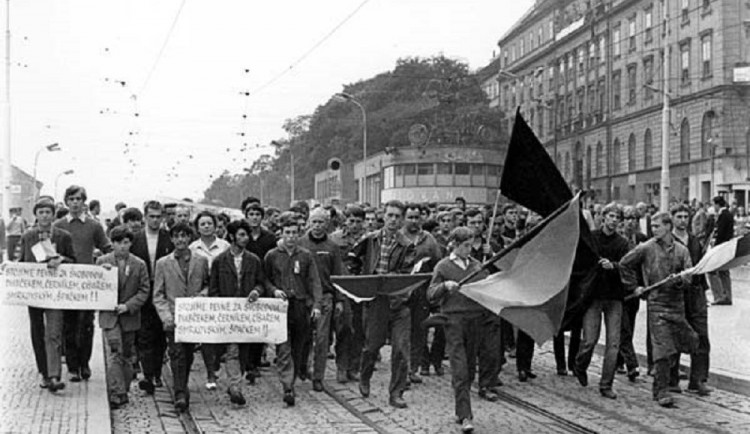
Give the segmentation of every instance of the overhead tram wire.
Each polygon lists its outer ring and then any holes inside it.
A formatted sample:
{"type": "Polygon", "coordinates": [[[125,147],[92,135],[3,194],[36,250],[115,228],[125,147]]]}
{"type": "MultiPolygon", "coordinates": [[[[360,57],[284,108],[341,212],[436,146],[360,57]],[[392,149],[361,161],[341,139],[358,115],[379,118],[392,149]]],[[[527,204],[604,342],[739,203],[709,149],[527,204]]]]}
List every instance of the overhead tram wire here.
{"type": "Polygon", "coordinates": [[[156,58],[138,94],[140,96],[142,96],[146,89],[162,57],[172,35],[187,0],[182,0],[178,9],[174,17],[168,32],[156,58]]]}
{"type": "Polygon", "coordinates": [[[359,12],[370,0],[364,0],[348,15],[340,22],[320,40],[316,43],[296,60],[290,64],[290,66],[283,70],[275,76],[263,84],[251,91],[248,97],[252,98],[256,95],[272,85],[293,69],[303,61],[332,36],[345,24],[359,12]]]}

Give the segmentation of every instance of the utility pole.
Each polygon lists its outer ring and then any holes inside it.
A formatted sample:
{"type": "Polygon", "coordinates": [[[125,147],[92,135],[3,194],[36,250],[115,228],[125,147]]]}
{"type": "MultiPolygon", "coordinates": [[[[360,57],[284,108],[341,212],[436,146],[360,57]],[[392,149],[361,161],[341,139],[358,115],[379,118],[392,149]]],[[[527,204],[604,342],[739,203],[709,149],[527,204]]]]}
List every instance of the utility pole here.
{"type": "Polygon", "coordinates": [[[664,212],[668,211],[670,188],[669,128],[670,110],[669,76],[670,58],[670,48],[668,39],[669,35],[668,2],[664,3],[664,13],[663,36],[664,43],[663,66],[663,88],[662,97],[663,101],[662,118],[662,146],[660,206],[660,211],[664,212]]]}
{"type": "Polygon", "coordinates": [[[5,44],[6,51],[5,56],[5,89],[2,107],[4,117],[5,133],[0,140],[2,151],[3,164],[2,167],[2,192],[3,196],[2,205],[3,209],[0,211],[0,215],[4,217],[6,222],[10,220],[9,209],[11,205],[11,183],[12,179],[11,150],[11,130],[10,75],[11,71],[10,54],[11,46],[10,41],[11,37],[10,28],[10,0],[6,0],[6,21],[5,44]]]}

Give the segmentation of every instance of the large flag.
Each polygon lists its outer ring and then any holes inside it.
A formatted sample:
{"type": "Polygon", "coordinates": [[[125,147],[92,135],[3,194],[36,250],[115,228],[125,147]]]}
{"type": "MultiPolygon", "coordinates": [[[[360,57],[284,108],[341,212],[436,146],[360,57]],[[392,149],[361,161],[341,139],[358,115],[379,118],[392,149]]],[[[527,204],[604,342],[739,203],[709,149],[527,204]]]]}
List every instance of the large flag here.
{"type": "Polygon", "coordinates": [[[579,198],[577,196],[535,229],[535,235],[522,243],[516,243],[514,248],[499,259],[506,268],[480,281],[463,285],[460,290],[463,294],[514,324],[540,344],[548,340],[558,333],[562,322],[568,293],[568,283],[573,265],[578,244],[580,223],[579,198]]]}
{"type": "MultiPolygon", "coordinates": [[[[516,117],[504,166],[500,185],[501,193],[521,205],[546,217],[569,201],[573,196],[563,177],[548,154],[518,110],[516,117]]],[[[593,283],[596,277],[596,268],[598,256],[587,224],[581,214],[579,226],[580,238],[570,279],[570,287],[565,308],[565,317],[563,323],[563,329],[569,328],[579,320],[590,303],[593,283]]]]}
{"type": "Polygon", "coordinates": [[[740,237],[736,237],[709,249],[705,254],[701,260],[690,269],[685,271],[694,274],[702,274],[717,271],[728,270],[745,264],[750,262],[750,233],[740,237]]]}
{"type": "Polygon", "coordinates": [[[402,295],[407,296],[416,288],[429,282],[432,276],[432,273],[417,273],[413,274],[397,274],[375,275],[351,276],[331,276],[331,281],[338,290],[357,303],[374,299],[376,295],[381,295],[398,296],[402,295]]]}

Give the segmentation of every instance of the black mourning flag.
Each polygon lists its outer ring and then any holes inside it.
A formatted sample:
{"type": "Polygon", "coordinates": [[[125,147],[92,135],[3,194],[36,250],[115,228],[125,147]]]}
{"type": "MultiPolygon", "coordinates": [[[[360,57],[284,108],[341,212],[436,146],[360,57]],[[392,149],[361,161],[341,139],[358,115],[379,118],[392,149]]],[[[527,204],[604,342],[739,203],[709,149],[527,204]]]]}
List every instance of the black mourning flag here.
{"type": "MultiPolygon", "coordinates": [[[[551,158],[521,115],[519,109],[516,113],[516,117],[504,166],[500,186],[501,194],[542,216],[546,217],[572,199],[573,194],[551,158]]],[[[567,329],[576,324],[589,304],[592,289],[598,274],[598,255],[587,224],[581,214],[580,219],[580,238],[570,279],[567,305],[562,329],[567,329]]]]}

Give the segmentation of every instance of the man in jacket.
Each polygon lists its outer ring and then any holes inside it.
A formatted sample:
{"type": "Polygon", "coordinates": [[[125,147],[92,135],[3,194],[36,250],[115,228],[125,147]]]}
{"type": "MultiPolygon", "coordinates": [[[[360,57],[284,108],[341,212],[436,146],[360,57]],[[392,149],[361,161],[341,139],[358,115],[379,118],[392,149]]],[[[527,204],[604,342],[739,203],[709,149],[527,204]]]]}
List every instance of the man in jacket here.
{"type": "MultiPolygon", "coordinates": [[[[31,337],[37,368],[42,377],[40,387],[46,388],[52,393],[62,389],[66,386],[61,380],[61,364],[63,332],[63,310],[28,307],[31,329],[31,337]]],[[[71,236],[67,231],[54,227],[52,223],[55,217],[55,206],[53,202],[41,200],[35,204],[33,210],[37,223],[36,227],[29,230],[22,236],[20,243],[20,262],[39,262],[31,250],[36,243],[49,241],[55,248],[57,256],[45,260],[49,269],[57,269],[61,263],[74,263],[76,260],[71,236]]]]}
{"type": "Polygon", "coordinates": [[[173,374],[173,383],[175,403],[175,408],[182,413],[189,408],[189,393],[188,386],[190,369],[193,361],[194,343],[179,343],[175,341],[175,298],[186,297],[206,296],[208,292],[209,274],[208,263],[205,258],[197,255],[192,255],[188,247],[192,239],[193,232],[189,224],[182,222],[178,222],[173,225],[169,232],[175,249],[173,253],[160,259],[156,263],[154,280],[153,303],[162,322],[168,343],[170,363],[173,374]]]}
{"type": "MultiPolygon", "coordinates": [[[[716,196],[713,200],[714,205],[717,210],[717,214],[715,230],[715,246],[728,241],[734,236],[734,220],[727,207],[725,199],[720,196],[716,196]]],[[[729,270],[723,270],[712,273],[708,273],[714,300],[712,305],[732,305],[732,297],[731,278],[729,270]]]]}
{"type": "Polygon", "coordinates": [[[125,226],[119,226],[112,229],[110,235],[113,246],[113,252],[98,258],[96,264],[108,269],[116,266],[118,273],[118,304],[113,311],[99,311],[99,323],[109,350],[107,361],[107,379],[110,407],[118,408],[128,402],[128,389],[133,378],[132,367],[133,352],[137,332],[140,328],[140,310],[149,297],[150,289],[149,277],[146,264],[144,261],[130,253],[133,237],[133,233],[125,226]]]}
{"type": "MultiPolygon", "coordinates": [[[[257,256],[246,250],[250,235],[250,227],[246,221],[241,220],[231,222],[226,226],[227,235],[230,245],[229,249],[218,255],[215,259],[211,269],[208,297],[245,297],[249,302],[253,302],[266,293],[264,286],[265,279],[261,262],[257,256]]],[[[226,344],[225,365],[229,382],[228,394],[232,403],[242,405],[246,402],[241,390],[242,372],[239,361],[240,346],[245,344],[230,343],[226,344]]]]}
{"type": "Polygon", "coordinates": [[[145,262],[148,271],[150,286],[149,295],[147,300],[141,309],[141,327],[137,335],[137,348],[143,374],[143,378],[139,382],[139,388],[149,394],[154,394],[154,387],[162,387],[161,375],[164,356],[166,349],[166,338],[163,325],[157,313],[153,303],[154,271],[156,262],[173,251],[174,247],[167,230],[162,228],[164,213],[161,203],[157,201],[150,201],[145,204],[144,209],[146,224],[145,230],[135,233],[131,253],[145,262]]]}

